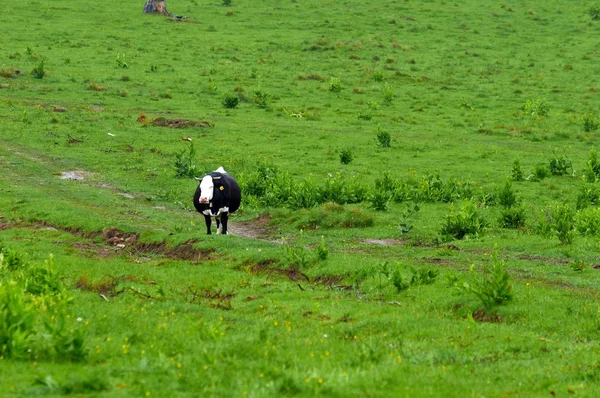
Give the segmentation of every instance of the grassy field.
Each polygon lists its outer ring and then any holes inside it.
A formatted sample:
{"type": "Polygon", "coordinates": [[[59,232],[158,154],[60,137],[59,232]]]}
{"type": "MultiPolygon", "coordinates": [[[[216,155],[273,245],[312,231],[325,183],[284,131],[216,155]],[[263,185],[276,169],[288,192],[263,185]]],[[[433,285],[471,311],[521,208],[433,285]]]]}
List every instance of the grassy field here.
{"type": "Polygon", "coordinates": [[[394,1],[338,2],[306,0],[247,2],[168,0],[168,9],[183,20],[142,14],[143,1],[108,4],[89,0],[21,1],[0,3],[3,19],[0,65],[0,396],[172,397],[185,396],[286,396],[465,397],[597,396],[600,379],[600,259],[600,162],[596,153],[600,129],[600,5],[589,1],[505,2],[394,1]],[[244,195],[241,210],[230,218],[231,236],[205,235],[204,220],[190,203],[199,177],[221,165],[239,180],[244,195]]]}

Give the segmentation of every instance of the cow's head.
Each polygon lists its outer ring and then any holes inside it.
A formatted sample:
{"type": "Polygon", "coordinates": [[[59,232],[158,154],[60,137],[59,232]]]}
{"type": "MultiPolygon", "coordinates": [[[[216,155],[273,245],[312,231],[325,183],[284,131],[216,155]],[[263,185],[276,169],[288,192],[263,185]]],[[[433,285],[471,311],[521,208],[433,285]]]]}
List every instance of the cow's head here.
{"type": "Polygon", "coordinates": [[[200,198],[197,200],[202,204],[208,204],[214,199],[215,195],[215,185],[218,185],[222,190],[223,188],[219,183],[220,177],[216,177],[209,174],[204,176],[200,182],[200,198]]]}
{"type": "Polygon", "coordinates": [[[199,199],[199,203],[203,204],[207,204],[213,199],[214,191],[214,183],[212,175],[205,175],[200,182],[199,187],[201,192],[199,199]]]}

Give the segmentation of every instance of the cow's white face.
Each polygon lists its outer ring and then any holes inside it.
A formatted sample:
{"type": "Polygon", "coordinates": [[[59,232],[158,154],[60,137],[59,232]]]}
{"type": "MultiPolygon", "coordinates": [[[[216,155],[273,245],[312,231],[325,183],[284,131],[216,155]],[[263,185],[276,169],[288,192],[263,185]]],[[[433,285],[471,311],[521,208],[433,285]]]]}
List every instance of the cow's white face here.
{"type": "Polygon", "coordinates": [[[201,181],[199,186],[201,191],[199,201],[202,204],[207,204],[213,199],[213,195],[214,185],[212,177],[210,175],[206,175],[201,181]]]}

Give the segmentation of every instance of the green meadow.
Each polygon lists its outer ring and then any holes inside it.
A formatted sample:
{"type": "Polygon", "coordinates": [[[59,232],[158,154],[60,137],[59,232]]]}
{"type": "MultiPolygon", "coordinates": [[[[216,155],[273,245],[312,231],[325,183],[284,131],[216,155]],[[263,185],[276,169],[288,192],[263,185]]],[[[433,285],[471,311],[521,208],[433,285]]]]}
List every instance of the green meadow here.
{"type": "Polygon", "coordinates": [[[600,389],[600,158],[600,3],[589,1],[455,1],[168,0],[167,7],[177,18],[142,14],[143,0],[113,3],[82,0],[0,2],[3,17],[0,44],[0,397],[265,397],[298,396],[355,397],[473,397],[598,396],[600,389]],[[203,217],[192,208],[198,178],[222,166],[242,185],[242,207],[229,218],[230,235],[206,235],[203,217]]]}

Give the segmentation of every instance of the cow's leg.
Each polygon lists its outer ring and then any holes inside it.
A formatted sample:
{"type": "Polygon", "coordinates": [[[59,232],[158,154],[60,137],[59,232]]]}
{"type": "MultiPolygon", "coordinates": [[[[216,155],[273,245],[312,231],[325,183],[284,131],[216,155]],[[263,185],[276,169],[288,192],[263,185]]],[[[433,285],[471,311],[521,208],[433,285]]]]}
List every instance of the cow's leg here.
{"type": "Polygon", "coordinates": [[[221,232],[223,234],[228,234],[227,227],[228,217],[228,213],[222,213],[221,218],[221,225],[222,223],[221,232]]]}
{"type": "Polygon", "coordinates": [[[206,215],[204,215],[205,219],[205,221],[207,229],[207,234],[210,235],[211,233],[211,217],[206,215]]]}
{"type": "Polygon", "coordinates": [[[220,216],[215,218],[217,229],[217,234],[221,234],[221,227],[222,229],[221,222],[221,218],[220,216]]]}

